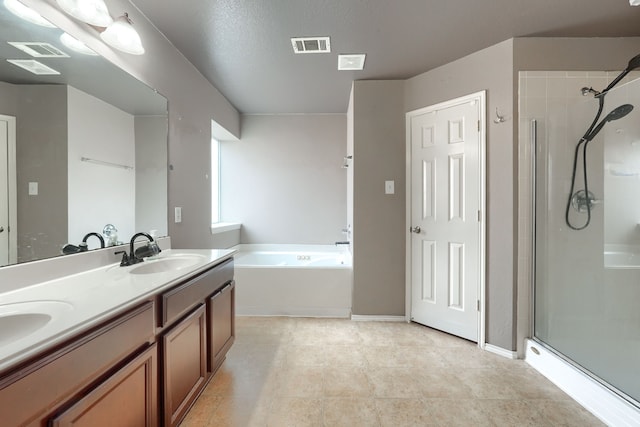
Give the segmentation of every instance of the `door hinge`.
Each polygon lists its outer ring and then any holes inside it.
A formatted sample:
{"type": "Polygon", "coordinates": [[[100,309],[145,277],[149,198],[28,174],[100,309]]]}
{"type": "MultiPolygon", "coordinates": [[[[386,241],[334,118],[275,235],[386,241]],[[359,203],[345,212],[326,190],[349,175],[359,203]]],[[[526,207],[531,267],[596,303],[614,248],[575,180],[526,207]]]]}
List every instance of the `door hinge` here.
{"type": "Polygon", "coordinates": [[[477,122],[477,131],[480,132],[481,130],[481,123],[479,119],[477,122]]]}
{"type": "Polygon", "coordinates": [[[477,221],[480,222],[482,221],[482,215],[481,210],[478,210],[477,213],[477,221]]]}
{"type": "Polygon", "coordinates": [[[477,309],[478,313],[480,310],[480,302],[481,301],[477,300],[477,305],[476,303],[477,309]]]}

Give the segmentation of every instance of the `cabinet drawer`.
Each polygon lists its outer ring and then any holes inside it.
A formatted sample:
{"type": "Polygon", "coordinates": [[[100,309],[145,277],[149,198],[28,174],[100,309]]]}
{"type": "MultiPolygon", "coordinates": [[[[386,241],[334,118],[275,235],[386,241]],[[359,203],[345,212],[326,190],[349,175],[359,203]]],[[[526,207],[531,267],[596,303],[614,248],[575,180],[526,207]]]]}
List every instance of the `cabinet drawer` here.
{"type": "Polygon", "coordinates": [[[225,284],[232,280],[234,272],[233,259],[229,259],[204,273],[167,292],[161,296],[161,305],[160,326],[164,326],[181,316],[203,301],[210,295],[225,284]]]}
{"type": "Polygon", "coordinates": [[[34,365],[14,373],[0,383],[0,403],[3,425],[40,425],[39,421],[53,409],[67,401],[102,375],[124,358],[148,342],[152,342],[154,338],[154,304],[149,302],[134,309],[103,326],[75,339],[72,343],[51,354],[44,356],[34,365]]]}

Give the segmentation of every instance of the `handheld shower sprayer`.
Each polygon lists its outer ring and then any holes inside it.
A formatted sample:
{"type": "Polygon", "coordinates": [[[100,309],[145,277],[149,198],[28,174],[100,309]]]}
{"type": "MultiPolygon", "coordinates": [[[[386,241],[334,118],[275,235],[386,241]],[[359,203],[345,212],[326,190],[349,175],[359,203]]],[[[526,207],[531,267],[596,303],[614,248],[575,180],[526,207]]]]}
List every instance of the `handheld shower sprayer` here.
{"type": "Polygon", "coordinates": [[[602,129],[608,122],[620,119],[626,116],[633,110],[634,106],[630,104],[623,104],[610,112],[605,118],[601,120],[595,128],[587,135],[583,136],[583,140],[585,141],[585,149],[586,147],[586,143],[590,142],[602,129]]]}
{"type": "Polygon", "coordinates": [[[631,71],[640,67],[640,54],[632,58],[626,67],[603,91],[599,92],[590,87],[585,87],[581,89],[583,95],[593,93],[599,104],[597,113],[594,119],[581,139],[577,143],[574,154],[571,186],[568,197],[565,213],[565,221],[568,227],[574,230],[581,230],[586,228],[590,224],[592,204],[594,203],[588,188],[587,153],[587,146],[604,127],[608,122],[620,119],[629,114],[635,108],[630,104],[624,104],[616,108],[610,112],[598,123],[604,108],[604,100],[607,93],[612,89],[631,71]],[[582,206],[587,214],[587,221],[582,225],[577,226],[571,223],[569,214],[572,204],[582,206]],[[583,181],[583,189],[574,192],[578,159],[580,154],[582,147],[583,181]]]}

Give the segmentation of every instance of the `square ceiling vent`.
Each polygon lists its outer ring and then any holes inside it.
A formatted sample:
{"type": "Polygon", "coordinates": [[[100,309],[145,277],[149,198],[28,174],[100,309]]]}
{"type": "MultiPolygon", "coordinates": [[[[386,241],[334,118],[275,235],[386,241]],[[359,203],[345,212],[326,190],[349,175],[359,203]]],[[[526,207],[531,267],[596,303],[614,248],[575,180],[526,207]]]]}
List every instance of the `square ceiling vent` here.
{"type": "Polygon", "coordinates": [[[52,58],[59,58],[63,57],[64,58],[69,57],[69,55],[52,45],[48,43],[44,42],[6,42],[9,44],[33,57],[52,58]]]}
{"type": "Polygon", "coordinates": [[[35,60],[19,60],[7,59],[8,62],[26,70],[34,74],[39,75],[59,75],[61,73],[35,60]]]}
{"type": "Polygon", "coordinates": [[[298,54],[307,53],[330,53],[330,37],[298,37],[296,38],[291,38],[292,48],[293,46],[294,53],[298,54]]]}
{"type": "Polygon", "coordinates": [[[363,70],[366,56],[366,54],[340,54],[338,57],[338,70],[363,70]]]}

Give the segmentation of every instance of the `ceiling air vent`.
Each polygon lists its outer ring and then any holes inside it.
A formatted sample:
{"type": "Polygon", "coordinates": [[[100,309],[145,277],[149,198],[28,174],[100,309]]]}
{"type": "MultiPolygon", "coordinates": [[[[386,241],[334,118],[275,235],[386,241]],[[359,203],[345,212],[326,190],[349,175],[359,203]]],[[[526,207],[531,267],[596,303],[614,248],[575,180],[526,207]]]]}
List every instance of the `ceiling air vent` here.
{"type": "Polygon", "coordinates": [[[13,64],[30,72],[37,75],[58,75],[61,73],[35,60],[17,60],[7,59],[8,62],[13,64]]]}
{"type": "Polygon", "coordinates": [[[7,43],[28,54],[33,57],[48,58],[65,57],[69,57],[69,55],[52,45],[48,43],[42,42],[7,42],[7,43]]]}
{"type": "Polygon", "coordinates": [[[330,37],[300,37],[298,38],[291,38],[293,49],[296,54],[309,53],[330,53],[330,37]]]}
{"type": "Polygon", "coordinates": [[[338,70],[363,70],[366,56],[366,54],[340,54],[338,62],[338,70]]]}

